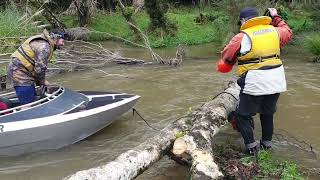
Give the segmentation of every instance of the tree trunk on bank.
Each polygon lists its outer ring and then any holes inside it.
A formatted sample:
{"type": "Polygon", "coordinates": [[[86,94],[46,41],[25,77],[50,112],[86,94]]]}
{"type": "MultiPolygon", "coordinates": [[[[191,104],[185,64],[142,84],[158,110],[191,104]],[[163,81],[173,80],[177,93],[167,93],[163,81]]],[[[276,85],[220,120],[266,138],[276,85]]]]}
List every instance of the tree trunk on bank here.
{"type": "Polygon", "coordinates": [[[212,100],[204,104],[192,113],[171,123],[158,134],[144,142],[138,146],[120,155],[113,161],[105,165],[96,168],[80,171],[64,179],[74,180],[95,179],[124,179],[122,180],[133,179],[144,171],[155,162],[162,158],[164,155],[168,154],[175,159],[181,159],[180,156],[187,157],[188,161],[192,162],[191,170],[192,179],[214,179],[223,176],[214,160],[212,152],[212,145],[214,140],[213,136],[219,131],[219,127],[223,126],[228,121],[226,121],[228,114],[234,110],[238,101],[239,89],[235,82],[230,82],[227,89],[220,93],[212,100]],[[186,133],[185,135],[177,139],[177,136],[186,133]],[[172,148],[174,140],[176,141],[173,148],[172,148]],[[178,155],[173,157],[172,154],[178,155]]]}
{"type": "Polygon", "coordinates": [[[88,0],[77,0],[79,1],[74,1],[74,3],[77,9],[78,18],[79,22],[79,26],[81,27],[85,27],[89,22],[90,17],[90,13],[88,5],[88,0]]]}
{"type": "Polygon", "coordinates": [[[143,8],[144,4],[144,0],[133,0],[133,3],[132,3],[135,10],[135,13],[139,11],[139,10],[143,8]]]}
{"type": "Polygon", "coordinates": [[[139,36],[141,36],[140,33],[135,24],[136,24],[133,18],[132,19],[133,11],[131,13],[130,10],[127,8],[126,8],[122,2],[122,0],[117,0],[117,1],[119,4],[120,10],[121,8],[121,12],[123,16],[126,20],[128,24],[130,29],[134,32],[135,38],[138,40],[136,41],[143,39],[139,36]]]}

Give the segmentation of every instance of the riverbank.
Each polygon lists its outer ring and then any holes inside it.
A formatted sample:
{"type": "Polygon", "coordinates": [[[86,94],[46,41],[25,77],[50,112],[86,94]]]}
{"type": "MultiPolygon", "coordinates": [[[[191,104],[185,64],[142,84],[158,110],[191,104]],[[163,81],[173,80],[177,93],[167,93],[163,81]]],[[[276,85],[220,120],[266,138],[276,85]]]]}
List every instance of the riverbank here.
{"type": "MultiPolygon", "coordinates": [[[[229,41],[231,37],[237,33],[239,28],[237,25],[238,17],[237,13],[231,11],[232,5],[221,4],[216,7],[202,8],[201,10],[194,8],[170,8],[166,14],[167,18],[178,28],[174,35],[168,35],[164,33],[154,32],[147,31],[150,21],[148,14],[143,10],[133,15],[132,17],[136,24],[149,39],[151,47],[155,48],[168,47],[175,47],[180,44],[189,45],[194,45],[212,42],[220,45],[221,47],[229,41]],[[227,8],[221,8],[222,6],[227,8]]],[[[320,46],[318,28],[320,24],[320,20],[317,15],[317,11],[311,9],[303,6],[298,6],[293,9],[279,5],[279,13],[292,29],[294,34],[291,45],[309,49],[309,51],[319,57],[320,46]],[[305,38],[310,36],[316,38],[305,38]]],[[[14,37],[29,36],[40,32],[40,30],[35,28],[37,23],[45,20],[38,17],[34,19],[30,18],[21,18],[25,15],[20,11],[16,7],[12,6],[4,10],[0,10],[0,40],[3,45],[0,49],[0,53],[9,53],[17,46],[21,43],[21,40],[15,39],[8,39],[4,40],[5,37],[14,37]]],[[[108,40],[123,41],[120,38],[139,43],[130,29],[125,19],[119,10],[111,13],[103,11],[97,11],[92,17],[87,27],[91,32],[87,40],[92,41],[103,41],[108,40]]],[[[67,28],[73,28],[78,27],[78,20],[77,16],[62,14],[59,18],[66,24],[67,28]]],[[[264,4],[259,7],[260,15],[262,11],[264,4]]]]}
{"type": "MultiPolygon", "coordinates": [[[[177,31],[175,36],[160,34],[155,34],[152,32],[148,32],[148,26],[150,22],[148,15],[145,11],[140,11],[133,16],[137,26],[148,36],[152,47],[156,48],[163,47],[174,47],[179,44],[192,45],[201,44],[210,42],[221,43],[219,44],[226,43],[233,35],[237,33],[239,28],[236,24],[238,20],[237,16],[235,17],[223,9],[219,8],[205,8],[200,11],[197,9],[184,8],[180,9],[169,9],[168,13],[166,14],[169,20],[177,26],[177,31]],[[200,13],[202,16],[200,21],[200,13]]],[[[133,32],[129,29],[128,25],[120,11],[109,14],[98,12],[92,19],[87,28],[93,31],[92,35],[89,37],[89,41],[118,40],[117,38],[103,34],[103,32],[133,41],[135,40],[133,32]],[[94,33],[94,31],[101,32],[99,33],[94,33]]],[[[301,8],[290,10],[289,8],[281,7],[279,13],[292,29],[294,34],[294,42],[291,43],[296,46],[301,45],[300,38],[316,31],[319,24],[320,24],[315,14],[316,12],[301,8]]],[[[69,28],[77,27],[77,22],[76,17],[70,16],[66,16],[62,18],[69,28]]]]}
{"type": "Polygon", "coordinates": [[[257,156],[249,156],[242,153],[240,149],[233,144],[225,144],[221,145],[218,145],[214,148],[214,152],[216,156],[216,160],[219,166],[227,179],[280,179],[285,180],[289,179],[302,180],[304,179],[300,172],[298,166],[294,163],[287,160],[277,158],[273,156],[271,151],[267,150],[263,150],[258,153],[257,156]]]}
{"type": "MultiPolygon", "coordinates": [[[[180,44],[190,45],[201,44],[211,42],[218,42],[224,39],[228,33],[226,27],[231,23],[228,23],[230,18],[227,14],[223,12],[210,10],[208,9],[202,12],[207,19],[206,22],[201,23],[197,23],[196,19],[199,15],[199,11],[196,9],[171,9],[167,14],[168,19],[178,27],[175,36],[161,34],[157,34],[147,31],[150,21],[146,11],[141,11],[134,15],[134,19],[137,25],[149,38],[151,46],[155,48],[164,47],[174,47],[180,44]]],[[[122,12],[117,12],[110,14],[98,14],[93,17],[91,22],[87,28],[93,31],[101,32],[99,33],[93,32],[89,38],[89,41],[118,40],[117,38],[102,34],[105,32],[131,41],[135,41],[133,32],[129,28],[127,23],[121,13],[122,12]]],[[[75,17],[69,16],[62,18],[69,28],[76,27],[77,23],[75,17]]]]}
{"type": "MultiPolygon", "coordinates": [[[[140,11],[133,16],[133,18],[139,28],[146,34],[149,39],[151,47],[155,48],[168,47],[175,47],[180,44],[189,45],[195,45],[213,42],[220,47],[218,51],[229,41],[231,37],[237,33],[239,28],[236,24],[237,18],[221,8],[205,8],[200,11],[198,9],[186,8],[177,9],[173,8],[168,11],[167,18],[177,26],[177,30],[174,36],[170,35],[148,32],[148,28],[150,21],[148,15],[145,11],[140,11]],[[199,20],[201,12],[202,20],[199,20]]],[[[306,49],[314,56],[316,61],[320,56],[320,34],[316,31],[320,24],[320,20],[315,14],[315,12],[304,8],[290,9],[282,6],[279,11],[284,19],[292,29],[294,34],[293,39],[290,43],[290,45],[306,49]]],[[[107,40],[120,41],[124,41],[121,39],[126,39],[134,42],[141,43],[143,42],[137,42],[133,33],[122,15],[119,11],[112,13],[108,13],[100,11],[93,15],[90,22],[87,27],[91,32],[87,40],[90,41],[103,41],[107,40]]],[[[23,39],[13,38],[6,39],[6,37],[27,37],[33,34],[40,33],[40,30],[36,29],[33,23],[24,23],[28,21],[36,21],[30,19],[20,20],[24,14],[15,8],[11,7],[0,12],[0,41],[2,45],[0,48],[0,53],[11,53],[18,46],[22,43],[23,39]]],[[[60,17],[68,28],[74,28],[78,26],[77,17],[69,15],[60,17]]]]}

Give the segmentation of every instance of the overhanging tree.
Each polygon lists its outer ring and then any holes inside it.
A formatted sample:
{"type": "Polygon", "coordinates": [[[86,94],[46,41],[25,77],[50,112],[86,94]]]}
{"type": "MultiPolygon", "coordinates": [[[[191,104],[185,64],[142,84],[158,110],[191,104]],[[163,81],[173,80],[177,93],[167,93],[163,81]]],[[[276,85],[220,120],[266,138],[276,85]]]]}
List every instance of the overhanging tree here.
{"type": "Polygon", "coordinates": [[[165,15],[168,9],[168,5],[166,2],[166,0],[146,0],[145,3],[146,10],[150,18],[151,22],[149,26],[149,30],[153,32],[158,29],[162,30],[167,34],[174,34],[177,28],[176,27],[173,23],[171,23],[165,15]]]}

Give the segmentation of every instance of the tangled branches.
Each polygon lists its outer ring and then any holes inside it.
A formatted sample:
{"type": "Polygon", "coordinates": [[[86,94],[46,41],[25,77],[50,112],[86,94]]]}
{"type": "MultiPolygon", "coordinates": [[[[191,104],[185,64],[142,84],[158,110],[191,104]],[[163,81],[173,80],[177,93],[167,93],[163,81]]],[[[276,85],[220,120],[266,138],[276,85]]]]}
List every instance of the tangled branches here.
{"type": "Polygon", "coordinates": [[[136,64],[146,64],[143,60],[132,58],[123,57],[117,53],[108,50],[99,45],[87,42],[76,40],[72,45],[62,50],[57,51],[57,55],[56,60],[53,61],[52,65],[56,70],[65,71],[74,71],[83,69],[103,67],[109,64],[125,64],[129,65],[136,64]]]}

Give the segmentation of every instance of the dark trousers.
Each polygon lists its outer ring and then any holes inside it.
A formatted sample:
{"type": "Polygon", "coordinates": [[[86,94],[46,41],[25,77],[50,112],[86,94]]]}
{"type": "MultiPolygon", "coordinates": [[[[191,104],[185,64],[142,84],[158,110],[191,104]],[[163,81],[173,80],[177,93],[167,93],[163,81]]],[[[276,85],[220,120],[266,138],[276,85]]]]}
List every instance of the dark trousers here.
{"type": "Polygon", "coordinates": [[[270,95],[266,95],[256,96],[245,94],[240,91],[240,98],[239,105],[236,110],[237,127],[241,134],[248,149],[255,146],[254,131],[254,127],[253,116],[258,113],[260,114],[260,118],[262,130],[262,136],[261,140],[267,142],[271,142],[273,133],[273,115],[276,111],[276,106],[280,93],[270,95]]]}

